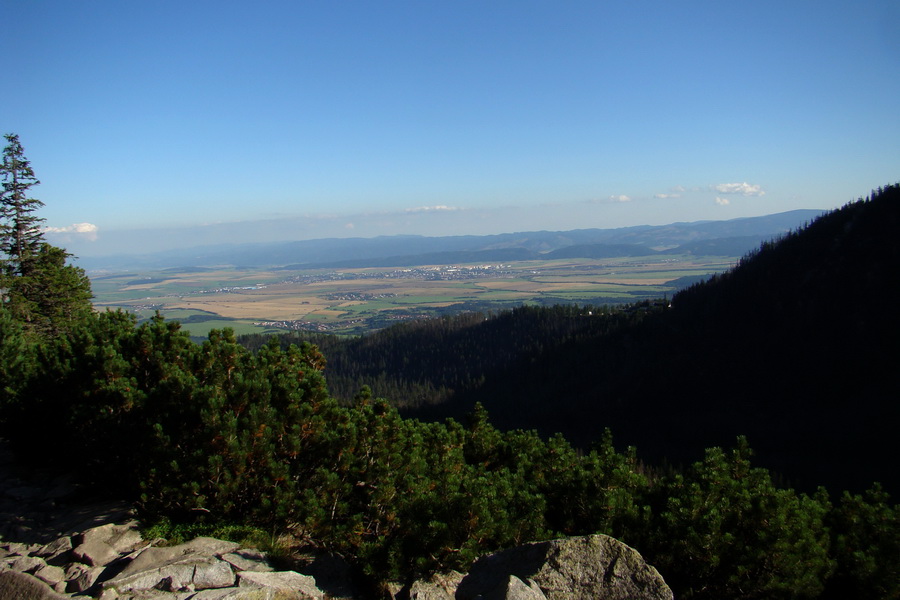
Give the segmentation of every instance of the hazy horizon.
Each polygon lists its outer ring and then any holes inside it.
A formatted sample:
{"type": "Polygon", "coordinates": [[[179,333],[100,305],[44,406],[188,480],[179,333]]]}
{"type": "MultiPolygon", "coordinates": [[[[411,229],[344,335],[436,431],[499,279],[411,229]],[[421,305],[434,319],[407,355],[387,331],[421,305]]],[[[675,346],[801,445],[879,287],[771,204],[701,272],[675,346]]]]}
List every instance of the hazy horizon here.
{"type": "MultiPolygon", "coordinates": [[[[323,217],[312,220],[308,218],[210,224],[194,226],[124,230],[106,232],[102,239],[86,239],[83,235],[55,232],[46,232],[47,241],[64,248],[77,258],[96,258],[148,254],[197,248],[246,244],[258,244],[333,239],[371,238],[401,236],[435,237],[484,236],[543,231],[558,232],[588,229],[620,229],[632,227],[653,226],[710,221],[729,221],[766,215],[754,215],[746,217],[735,217],[727,219],[695,219],[602,226],[586,224],[556,227],[547,222],[540,226],[503,228],[501,222],[484,223],[485,227],[459,233],[450,223],[451,232],[443,232],[437,218],[430,227],[416,231],[391,231],[378,224],[349,229],[340,225],[343,220],[323,217]],[[297,235],[297,230],[305,225],[307,235],[297,235]],[[331,227],[320,226],[329,220],[331,227]]],[[[801,210],[823,210],[819,209],[794,209],[771,214],[801,210]]]]}

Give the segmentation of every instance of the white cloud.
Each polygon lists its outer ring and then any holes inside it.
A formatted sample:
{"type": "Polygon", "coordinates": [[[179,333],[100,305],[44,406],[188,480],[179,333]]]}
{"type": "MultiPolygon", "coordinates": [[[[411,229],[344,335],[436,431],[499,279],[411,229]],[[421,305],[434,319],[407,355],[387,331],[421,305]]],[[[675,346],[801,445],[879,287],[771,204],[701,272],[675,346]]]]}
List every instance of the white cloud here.
{"type": "Polygon", "coordinates": [[[716,197],[714,202],[718,205],[723,206],[727,205],[730,203],[729,199],[720,197],[716,197]]]}
{"type": "Polygon", "coordinates": [[[96,241],[99,229],[96,225],[84,222],[62,227],[45,227],[41,230],[46,233],[71,234],[79,235],[91,241],[96,241]]]}
{"type": "Polygon", "coordinates": [[[350,230],[355,229],[355,224],[351,222],[349,222],[344,225],[344,227],[345,229],[350,230]]]}
{"type": "Polygon", "coordinates": [[[632,200],[629,196],[625,195],[611,195],[613,196],[609,196],[609,200],[615,202],[629,202],[632,200]]]}
{"type": "Polygon", "coordinates": [[[654,195],[654,197],[658,199],[669,199],[682,197],[680,193],[659,193],[654,195]]]}
{"type": "Polygon", "coordinates": [[[728,183],[718,184],[714,186],[715,191],[724,194],[739,194],[745,196],[761,196],[765,194],[760,185],[756,184],[750,184],[746,182],[740,183],[728,183]]]}
{"type": "Polygon", "coordinates": [[[461,210],[456,207],[451,207],[444,205],[437,205],[435,206],[425,206],[406,209],[406,212],[423,212],[446,211],[450,211],[461,210]]]}

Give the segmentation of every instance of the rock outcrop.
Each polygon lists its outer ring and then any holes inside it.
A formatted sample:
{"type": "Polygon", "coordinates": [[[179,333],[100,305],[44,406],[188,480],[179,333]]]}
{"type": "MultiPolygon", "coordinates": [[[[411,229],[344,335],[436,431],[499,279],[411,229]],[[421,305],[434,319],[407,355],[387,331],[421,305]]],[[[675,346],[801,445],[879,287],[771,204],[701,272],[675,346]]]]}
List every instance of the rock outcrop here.
{"type": "Polygon", "coordinates": [[[263,553],[228,542],[211,538],[197,538],[187,543],[171,546],[159,546],[141,539],[135,521],[120,525],[103,525],[71,537],[67,536],[45,545],[6,543],[0,547],[0,598],[14,598],[18,594],[25,598],[64,598],[62,594],[97,597],[106,600],[189,600],[212,600],[261,598],[308,599],[321,600],[326,594],[316,586],[314,577],[291,571],[275,572],[263,553]]]}

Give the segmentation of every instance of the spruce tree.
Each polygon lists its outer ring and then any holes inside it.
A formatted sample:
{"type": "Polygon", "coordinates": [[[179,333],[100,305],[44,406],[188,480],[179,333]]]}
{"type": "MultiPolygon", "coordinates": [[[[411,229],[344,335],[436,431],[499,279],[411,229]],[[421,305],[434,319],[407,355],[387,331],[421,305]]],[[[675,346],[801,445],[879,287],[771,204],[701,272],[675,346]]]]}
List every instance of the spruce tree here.
{"type": "Polygon", "coordinates": [[[3,266],[5,275],[28,275],[34,264],[34,260],[43,241],[43,234],[39,225],[44,221],[33,213],[45,204],[39,200],[29,197],[30,189],[40,183],[36,178],[17,135],[13,134],[5,134],[8,145],[4,148],[0,176],[3,180],[0,198],[0,248],[6,255],[3,266]]]}

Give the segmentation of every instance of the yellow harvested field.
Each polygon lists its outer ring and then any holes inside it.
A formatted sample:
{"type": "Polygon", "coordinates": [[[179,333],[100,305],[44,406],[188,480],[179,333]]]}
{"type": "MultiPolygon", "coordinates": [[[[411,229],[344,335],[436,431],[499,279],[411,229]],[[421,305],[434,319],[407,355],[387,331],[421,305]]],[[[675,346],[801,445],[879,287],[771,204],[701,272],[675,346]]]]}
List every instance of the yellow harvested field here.
{"type": "Polygon", "coordinates": [[[526,280],[520,280],[516,281],[495,281],[482,283],[478,283],[478,287],[488,290],[499,290],[533,292],[543,290],[544,286],[540,281],[526,280]]]}

